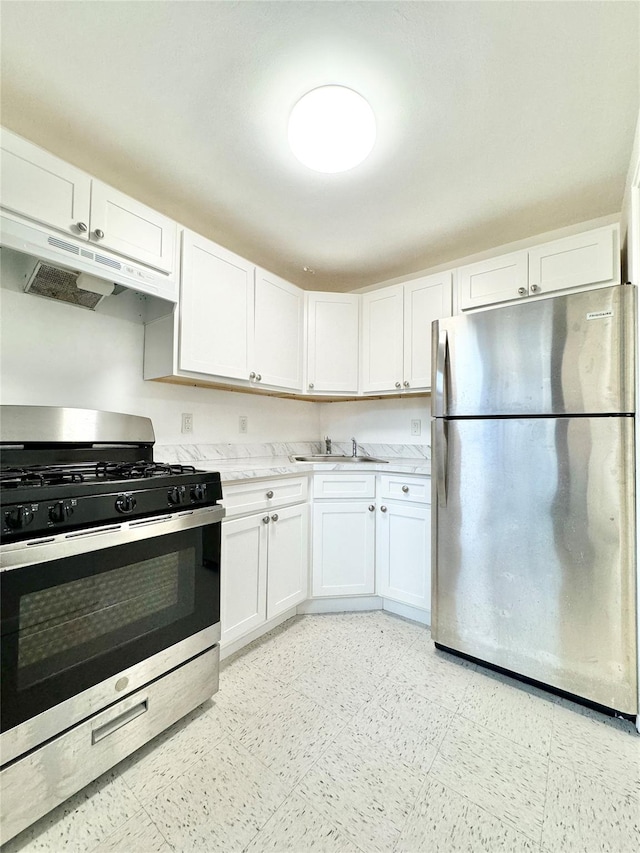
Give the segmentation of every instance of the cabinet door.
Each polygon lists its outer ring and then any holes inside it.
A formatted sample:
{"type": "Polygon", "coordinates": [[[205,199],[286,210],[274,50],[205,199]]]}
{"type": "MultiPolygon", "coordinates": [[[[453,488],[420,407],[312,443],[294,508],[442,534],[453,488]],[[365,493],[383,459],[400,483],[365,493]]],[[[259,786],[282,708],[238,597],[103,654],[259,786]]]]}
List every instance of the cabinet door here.
{"type": "Polygon", "coordinates": [[[373,594],[375,586],[374,560],[375,556],[375,511],[370,511],[368,502],[324,502],[313,505],[313,596],[338,596],[358,594],[373,594]]]}
{"type": "Polygon", "coordinates": [[[430,507],[390,502],[381,505],[387,508],[383,512],[381,506],[377,519],[377,540],[376,557],[378,594],[428,611],[430,610],[430,586],[431,582],[430,561],[430,507]]]}
{"type": "Polygon", "coordinates": [[[91,191],[90,241],[122,255],[168,273],[174,273],[176,258],[177,226],[175,222],[128,196],[94,179],[91,191]]]}
{"type": "Polygon", "coordinates": [[[451,272],[426,277],[404,284],[404,376],[403,385],[407,390],[431,387],[431,324],[433,320],[451,316],[452,298],[451,272]]]}
{"type": "Polygon", "coordinates": [[[304,305],[304,294],[301,289],[278,277],[256,269],[254,346],[251,361],[253,371],[261,377],[260,383],[301,391],[302,387],[302,348],[304,305]]]}
{"type": "Polygon", "coordinates": [[[283,509],[271,514],[269,530],[267,597],[267,618],[269,619],[289,609],[307,598],[309,566],[309,506],[304,504],[283,509]]]}
{"type": "Polygon", "coordinates": [[[602,283],[616,283],[620,281],[619,257],[617,249],[617,228],[613,225],[551,242],[529,250],[529,292],[533,294],[602,283]]]}
{"type": "Polygon", "coordinates": [[[1,204],[3,208],[81,238],[87,238],[90,218],[90,202],[91,178],[86,174],[27,141],[3,129],[0,140],[0,160],[2,195],[1,204]],[[84,226],[83,230],[78,229],[78,222],[84,226]]]}
{"type": "Polygon", "coordinates": [[[242,258],[191,232],[185,231],[183,235],[182,274],[180,309],[179,363],[181,369],[224,377],[249,379],[249,343],[253,330],[253,305],[254,267],[242,258]]]}
{"type": "Polygon", "coordinates": [[[221,643],[230,642],[258,627],[266,621],[266,595],[268,527],[261,514],[223,523],[221,557],[221,643]]]}
{"type": "Polygon", "coordinates": [[[358,390],[359,341],[359,316],[360,296],[355,294],[329,293],[316,292],[308,294],[308,392],[339,392],[356,394],[358,390]]]}
{"type": "Polygon", "coordinates": [[[403,285],[395,285],[362,295],[362,366],[361,389],[365,392],[401,390],[403,378],[403,285]]]}
{"type": "Polygon", "coordinates": [[[528,293],[528,273],[527,269],[528,259],[527,251],[519,251],[458,268],[459,305],[462,310],[466,310],[503,301],[526,297],[528,293]]]}

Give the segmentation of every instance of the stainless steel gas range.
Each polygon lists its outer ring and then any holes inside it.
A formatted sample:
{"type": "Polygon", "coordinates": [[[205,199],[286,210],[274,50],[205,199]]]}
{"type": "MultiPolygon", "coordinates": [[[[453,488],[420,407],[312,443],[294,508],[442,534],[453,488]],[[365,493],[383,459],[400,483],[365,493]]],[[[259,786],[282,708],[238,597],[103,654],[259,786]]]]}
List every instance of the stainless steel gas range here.
{"type": "Polygon", "coordinates": [[[149,419],[92,410],[21,406],[0,407],[0,519],[1,523],[0,576],[2,691],[0,750],[0,840],[2,844],[214,694],[218,687],[220,620],[220,523],[224,513],[219,474],[153,462],[154,433],[149,419]]]}

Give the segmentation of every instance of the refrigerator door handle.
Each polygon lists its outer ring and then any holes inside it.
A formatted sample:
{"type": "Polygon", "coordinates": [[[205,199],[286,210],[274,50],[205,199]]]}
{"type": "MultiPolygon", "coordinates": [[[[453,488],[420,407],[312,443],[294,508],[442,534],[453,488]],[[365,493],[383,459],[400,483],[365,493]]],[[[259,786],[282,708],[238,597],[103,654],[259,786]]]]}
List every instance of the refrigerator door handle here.
{"type": "Polygon", "coordinates": [[[434,420],[435,431],[436,465],[436,487],[438,499],[438,505],[445,508],[447,504],[447,477],[448,455],[448,423],[442,418],[438,418],[434,420]]]}
{"type": "Polygon", "coordinates": [[[434,416],[440,418],[446,415],[448,410],[447,389],[448,336],[446,329],[440,328],[438,335],[438,340],[436,356],[435,377],[434,416]]]}

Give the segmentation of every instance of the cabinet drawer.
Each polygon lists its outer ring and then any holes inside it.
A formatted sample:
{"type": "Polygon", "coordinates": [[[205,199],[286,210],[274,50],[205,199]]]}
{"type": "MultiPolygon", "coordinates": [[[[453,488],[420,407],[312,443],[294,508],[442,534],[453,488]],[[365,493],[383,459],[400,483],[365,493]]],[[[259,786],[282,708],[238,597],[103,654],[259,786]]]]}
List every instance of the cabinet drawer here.
{"type": "Polygon", "coordinates": [[[375,498],[375,474],[366,474],[333,472],[324,474],[315,474],[314,479],[314,497],[318,499],[375,498]]]}
{"type": "Polygon", "coordinates": [[[431,500],[431,487],[430,478],[420,477],[404,476],[399,475],[382,475],[380,485],[380,495],[381,499],[386,499],[403,500],[409,502],[425,503],[430,504],[431,500]]]}
{"type": "Polygon", "coordinates": [[[228,518],[240,515],[297,503],[306,502],[308,494],[308,478],[304,476],[271,481],[255,481],[224,486],[222,503],[226,509],[228,518]]]}

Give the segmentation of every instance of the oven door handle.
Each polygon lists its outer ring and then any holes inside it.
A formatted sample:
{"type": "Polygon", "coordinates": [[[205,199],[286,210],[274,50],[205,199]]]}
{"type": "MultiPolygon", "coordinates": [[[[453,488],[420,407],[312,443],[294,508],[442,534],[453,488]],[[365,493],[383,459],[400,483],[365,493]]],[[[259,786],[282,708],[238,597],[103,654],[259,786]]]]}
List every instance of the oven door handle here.
{"type": "Polygon", "coordinates": [[[221,522],[226,510],[220,504],[215,506],[195,509],[157,518],[134,520],[120,524],[60,534],[30,543],[25,541],[0,545],[0,571],[6,571],[100,550],[221,522]]]}

